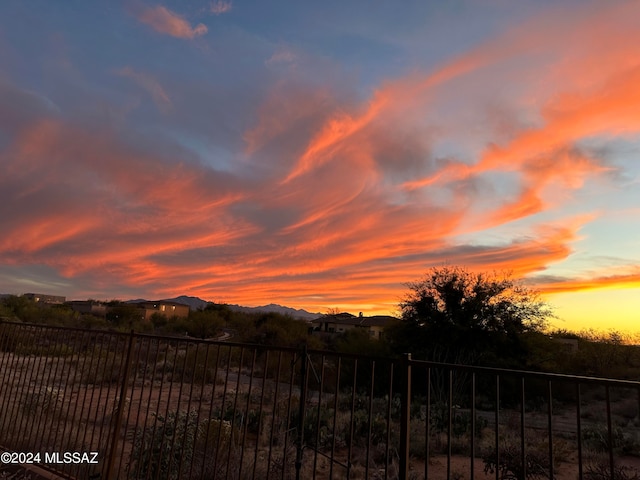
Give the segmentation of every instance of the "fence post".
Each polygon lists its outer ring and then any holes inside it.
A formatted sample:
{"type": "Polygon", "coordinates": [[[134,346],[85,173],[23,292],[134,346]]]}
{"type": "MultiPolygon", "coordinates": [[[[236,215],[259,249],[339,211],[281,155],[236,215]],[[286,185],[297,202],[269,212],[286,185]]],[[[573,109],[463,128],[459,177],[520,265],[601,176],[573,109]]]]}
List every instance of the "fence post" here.
{"type": "Polygon", "coordinates": [[[125,361],[125,367],[120,388],[120,392],[117,410],[115,417],[115,423],[112,436],[105,478],[110,480],[112,475],[118,439],[122,422],[123,412],[125,404],[128,382],[131,366],[130,368],[132,352],[134,343],[134,330],[131,330],[129,337],[128,346],[125,361]]]}
{"type": "Polygon", "coordinates": [[[404,384],[401,391],[401,412],[400,435],[399,470],[399,480],[408,480],[409,468],[410,427],[411,391],[411,353],[404,354],[402,363],[403,369],[403,376],[404,384]]]}
{"type": "Polygon", "coordinates": [[[298,433],[296,443],[296,458],[295,462],[296,480],[300,480],[300,476],[301,470],[304,445],[304,423],[306,400],[306,387],[307,367],[308,353],[306,343],[302,347],[300,361],[301,361],[300,372],[300,390],[299,405],[298,428],[298,433]]]}

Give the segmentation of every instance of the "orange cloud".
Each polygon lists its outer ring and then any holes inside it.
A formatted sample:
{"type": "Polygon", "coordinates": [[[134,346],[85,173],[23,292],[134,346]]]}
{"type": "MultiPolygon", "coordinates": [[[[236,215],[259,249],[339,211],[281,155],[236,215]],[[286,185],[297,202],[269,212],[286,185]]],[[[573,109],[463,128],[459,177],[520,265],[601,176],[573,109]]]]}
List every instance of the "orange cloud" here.
{"type": "Polygon", "coordinates": [[[154,7],[143,7],[136,15],[139,21],[148,25],[159,33],[166,34],[177,38],[190,39],[206,34],[208,30],[206,26],[201,23],[192,28],[190,23],[181,16],[163,6],[158,5],[154,7]]]}
{"type": "Polygon", "coordinates": [[[602,274],[593,276],[589,278],[559,279],[555,281],[551,280],[543,281],[537,284],[537,288],[543,293],[549,295],[564,293],[577,292],[593,290],[618,289],[635,289],[640,288],[640,267],[636,265],[635,266],[627,267],[628,273],[624,273],[611,275],[602,274]]]}

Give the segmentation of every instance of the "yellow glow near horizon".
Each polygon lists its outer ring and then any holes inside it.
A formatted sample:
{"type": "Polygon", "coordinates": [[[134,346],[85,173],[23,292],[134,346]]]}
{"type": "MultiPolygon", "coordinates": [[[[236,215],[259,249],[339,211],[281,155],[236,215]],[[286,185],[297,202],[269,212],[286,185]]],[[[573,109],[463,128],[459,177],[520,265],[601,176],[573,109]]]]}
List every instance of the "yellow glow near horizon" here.
{"type": "Polygon", "coordinates": [[[594,290],[547,295],[544,298],[553,308],[558,318],[551,322],[553,327],[575,331],[587,330],[591,329],[604,332],[611,331],[618,331],[623,333],[640,334],[640,288],[614,290],[610,289],[594,290]]]}
{"type": "MultiPolygon", "coordinates": [[[[550,320],[550,328],[555,329],[564,329],[576,332],[591,330],[604,333],[615,331],[627,334],[633,337],[640,337],[640,288],[602,288],[542,295],[542,299],[552,307],[557,318],[550,320]]],[[[332,307],[357,315],[361,311],[366,315],[386,315],[399,316],[400,310],[396,304],[390,302],[371,304],[341,304],[332,307]]],[[[327,307],[317,306],[314,311],[322,313],[327,312],[327,307]]]]}

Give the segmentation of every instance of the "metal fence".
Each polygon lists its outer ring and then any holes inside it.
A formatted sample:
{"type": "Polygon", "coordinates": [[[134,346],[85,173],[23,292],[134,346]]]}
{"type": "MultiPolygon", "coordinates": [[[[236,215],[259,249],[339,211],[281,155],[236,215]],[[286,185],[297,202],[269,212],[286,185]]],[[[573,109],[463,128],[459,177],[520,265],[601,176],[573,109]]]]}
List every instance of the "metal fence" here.
{"type": "Polygon", "coordinates": [[[0,448],[15,455],[1,458],[25,464],[33,463],[67,478],[136,479],[437,479],[497,479],[576,478],[594,480],[638,479],[640,460],[640,382],[623,381],[423,362],[411,359],[380,359],[329,352],[206,341],[0,322],[0,448]]]}

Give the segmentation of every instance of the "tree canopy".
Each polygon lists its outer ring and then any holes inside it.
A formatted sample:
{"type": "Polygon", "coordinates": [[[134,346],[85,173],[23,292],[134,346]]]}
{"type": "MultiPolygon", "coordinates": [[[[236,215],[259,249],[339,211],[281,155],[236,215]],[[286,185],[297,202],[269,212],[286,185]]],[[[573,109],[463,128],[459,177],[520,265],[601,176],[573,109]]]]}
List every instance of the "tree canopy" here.
{"type": "Polygon", "coordinates": [[[517,282],[508,273],[475,273],[460,267],[445,266],[431,269],[422,280],[408,284],[410,291],[400,304],[403,322],[396,340],[409,351],[419,350],[429,358],[433,357],[435,351],[440,352],[438,360],[452,361],[456,359],[464,361],[473,361],[480,357],[496,359],[505,355],[516,355],[520,347],[518,335],[530,331],[541,331],[552,314],[550,307],[540,299],[535,291],[517,282]],[[448,352],[442,359],[443,348],[448,352]],[[461,351],[465,356],[473,358],[460,358],[461,351]]]}

